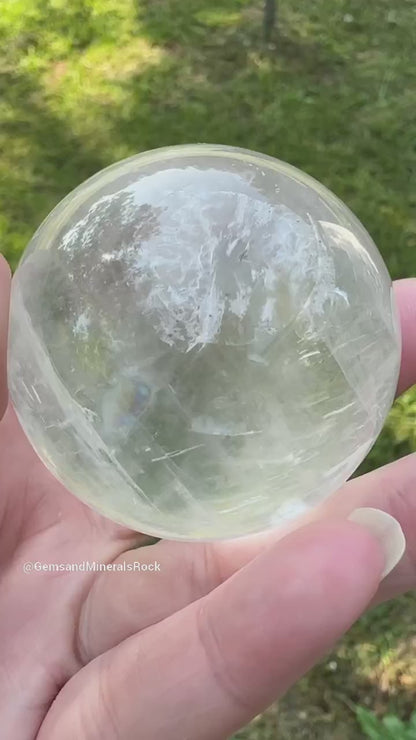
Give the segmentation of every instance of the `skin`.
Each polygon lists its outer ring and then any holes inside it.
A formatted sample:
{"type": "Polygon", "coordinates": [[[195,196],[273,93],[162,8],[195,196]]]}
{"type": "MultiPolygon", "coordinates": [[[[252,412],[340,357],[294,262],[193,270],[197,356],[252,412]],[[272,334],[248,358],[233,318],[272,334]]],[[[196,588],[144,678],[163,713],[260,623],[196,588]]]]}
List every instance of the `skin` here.
{"type": "MultiPolygon", "coordinates": [[[[416,456],[411,456],[352,482],[292,529],[234,541],[205,544],[162,541],[137,551],[150,540],[104,519],[71,496],[46,470],[29,445],[8,402],[6,380],[6,341],[10,275],[6,262],[0,258],[0,436],[0,716],[3,738],[9,740],[135,740],[139,738],[179,740],[218,740],[229,736],[277,698],[332,647],[369,605],[414,587],[416,580],[416,456]],[[405,556],[388,577],[380,583],[384,562],[380,545],[366,529],[345,519],[354,508],[365,506],[381,508],[399,519],[408,541],[405,556]],[[160,562],[160,573],[119,572],[95,573],[22,572],[24,562],[62,563],[88,560],[100,562],[160,562]]],[[[416,279],[396,283],[404,337],[399,393],[416,381],[416,279]]]]}

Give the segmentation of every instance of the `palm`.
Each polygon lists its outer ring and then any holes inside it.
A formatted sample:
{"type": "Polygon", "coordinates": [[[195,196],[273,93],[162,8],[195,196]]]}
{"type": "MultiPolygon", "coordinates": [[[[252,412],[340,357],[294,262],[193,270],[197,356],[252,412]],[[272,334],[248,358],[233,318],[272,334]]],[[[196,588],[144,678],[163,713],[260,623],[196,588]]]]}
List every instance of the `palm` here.
{"type": "Polygon", "coordinates": [[[23,687],[27,682],[27,676],[38,674],[24,706],[14,707],[16,711],[26,716],[27,736],[38,728],[44,712],[62,686],[82,665],[81,650],[89,653],[89,644],[80,644],[79,625],[82,606],[96,576],[93,572],[76,573],[34,572],[26,575],[23,570],[24,563],[75,563],[87,561],[109,562],[131,547],[139,544],[140,536],[121,528],[95,513],[67,493],[48,472],[33,451],[23,433],[10,407],[0,426],[0,489],[2,493],[0,561],[3,565],[2,602],[7,601],[7,611],[2,609],[0,627],[3,641],[13,641],[18,633],[20,649],[27,655],[24,661],[1,666],[8,674],[10,685],[23,687]],[[42,671],[38,673],[35,666],[42,662],[42,671]],[[29,714],[28,706],[34,708],[29,714]]]}
{"type": "MultiPolygon", "coordinates": [[[[0,424],[0,710],[2,737],[18,740],[73,740],[123,740],[196,737],[200,740],[218,740],[239,727],[269,703],[317,660],[363,611],[377,590],[382,564],[379,546],[362,528],[345,521],[345,516],[356,506],[377,506],[385,481],[393,480],[401,512],[393,495],[384,502],[398,515],[409,539],[416,528],[416,509],[403,490],[413,493],[414,464],[410,459],[350,486],[350,496],[335,497],[312,517],[319,522],[299,529],[286,537],[272,533],[261,538],[213,545],[161,542],[137,553],[135,548],[148,542],[146,537],[111,523],[73,498],[46,470],[29,445],[10,406],[0,424]],[[160,560],[159,574],[72,572],[23,572],[24,563],[62,563],[160,560]]],[[[409,547],[408,554],[383,587],[385,596],[414,584],[415,570],[409,547]]],[[[5,315],[8,278],[0,261],[0,348],[0,405],[4,402],[4,371],[5,315]]],[[[414,380],[416,373],[416,338],[412,339],[403,362],[402,387],[414,380]]],[[[415,283],[405,289],[416,306],[415,283]]]]}

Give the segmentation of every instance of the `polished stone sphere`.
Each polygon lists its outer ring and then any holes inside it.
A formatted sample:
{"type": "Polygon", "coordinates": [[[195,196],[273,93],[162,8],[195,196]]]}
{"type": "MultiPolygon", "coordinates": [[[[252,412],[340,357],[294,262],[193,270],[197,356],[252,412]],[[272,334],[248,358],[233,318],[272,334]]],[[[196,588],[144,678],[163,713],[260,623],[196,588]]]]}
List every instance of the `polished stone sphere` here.
{"type": "Polygon", "coordinates": [[[101,171],[66,197],[39,227],[25,253],[13,281],[9,351],[9,381],[11,397],[23,429],[44,464],[77,497],[112,520],[155,536],[187,539],[232,537],[266,530],[305,511],[343,484],[358,466],[378,436],[394,396],[400,360],[400,334],[391,281],[378,250],[361,224],[338,198],[306,174],[278,160],[249,151],[214,145],[192,145],[166,148],[140,154],[101,171]]]}

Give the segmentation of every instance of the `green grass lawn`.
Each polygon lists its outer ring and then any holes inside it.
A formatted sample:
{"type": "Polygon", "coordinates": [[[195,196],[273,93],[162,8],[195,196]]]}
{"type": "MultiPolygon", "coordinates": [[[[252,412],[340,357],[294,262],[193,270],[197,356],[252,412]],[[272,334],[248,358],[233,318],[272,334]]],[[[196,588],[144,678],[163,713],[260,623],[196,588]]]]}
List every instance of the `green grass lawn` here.
{"type": "MultiPolygon", "coordinates": [[[[2,0],[0,15],[0,249],[14,266],[37,225],[65,194],[97,170],[121,158],[149,148],[187,142],[214,142],[241,146],[268,153],[299,166],[333,189],[357,214],[377,242],[394,278],[416,275],[416,56],[415,52],[416,0],[348,0],[279,0],[278,28],[267,47],[262,40],[262,1],[253,0],[2,0]]],[[[235,737],[241,739],[296,738],[346,740],[363,737],[353,710],[357,702],[381,714],[391,710],[406,720],[416,699],[416,660],[410,655],[416,644],[415,597],[408,596],[384,606],[360,622],[330,658],[308,675],[284,700],[235,737]]],[[[367,470],[416,449],[416,392],[410,392],[395,406],[382,436],[362,468],[367,470]]]]}

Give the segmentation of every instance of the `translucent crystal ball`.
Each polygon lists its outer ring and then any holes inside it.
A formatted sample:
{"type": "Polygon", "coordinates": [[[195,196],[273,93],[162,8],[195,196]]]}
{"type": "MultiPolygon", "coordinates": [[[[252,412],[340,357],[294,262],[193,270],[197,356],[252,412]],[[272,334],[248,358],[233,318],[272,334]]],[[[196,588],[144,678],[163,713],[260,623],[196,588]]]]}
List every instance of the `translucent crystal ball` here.
{"type": "Polygon", "coordinates": [[[38,229],[24,255],[13,281],[9,361],[10,393],[22,426],[41,459],[60,481],[80,499],[113,520],[156,536],[185,539],[232,537],[266,530],[304,511],[343,484],[361,462],[380,431],[395,393],[400,359],[400,335],[391,281],[381,256],[367,232],[341,201],[311,177],[278,160],[245,150],[209,145],[191,145],[154,150],[115,164],[89,179],[61,202],[38,229]]]}

